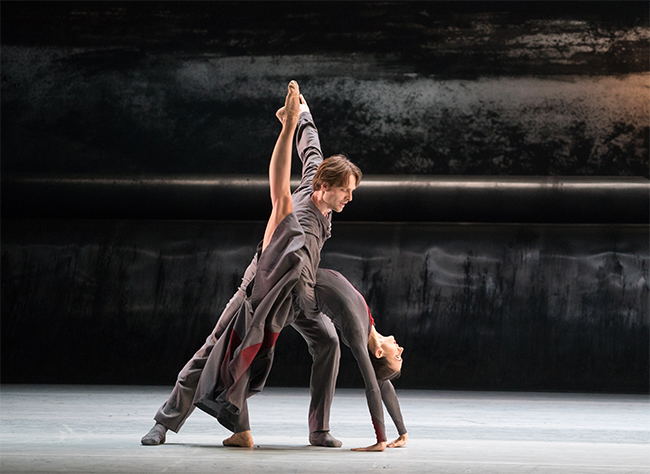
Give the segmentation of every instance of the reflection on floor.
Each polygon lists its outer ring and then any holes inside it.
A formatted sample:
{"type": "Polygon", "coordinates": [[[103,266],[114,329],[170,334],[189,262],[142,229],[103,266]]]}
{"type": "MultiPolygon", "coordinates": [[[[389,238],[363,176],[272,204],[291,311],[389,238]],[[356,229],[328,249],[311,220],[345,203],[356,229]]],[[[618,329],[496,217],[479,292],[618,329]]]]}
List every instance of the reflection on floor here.
{"type": "MultiPolygon", "coordinates": [[[[4,385],[0,393],[0,470],[3,474],[76,472],[91,473],[147,473],[151,472],[236,473],[357,473],[361,472],[458,473],[650,473],[650,406],[648,397],[640,395],[603,395],[536,393],[425,391],[403,390],[398,392],[410,439],[406,447],[378,453],[355,453],[348,448],[373,444],[373,432],[363,390],[337,389],[331,416],[331,432],[344,442],[343,449],[308,447],[307,418],[309,394],[307,389],[268,388],[249,400],[255,449],[225,448],[220,441],[230,434],[212,418],[197,409],[179,434],[169,433],[166,445],[153,447],[140,446],[140,438],[153,425],[152,416],[168,395],[171,387],[4,385]]],[[[388,438],[396,438],[396,431],[386,415],[388,438]]]]}

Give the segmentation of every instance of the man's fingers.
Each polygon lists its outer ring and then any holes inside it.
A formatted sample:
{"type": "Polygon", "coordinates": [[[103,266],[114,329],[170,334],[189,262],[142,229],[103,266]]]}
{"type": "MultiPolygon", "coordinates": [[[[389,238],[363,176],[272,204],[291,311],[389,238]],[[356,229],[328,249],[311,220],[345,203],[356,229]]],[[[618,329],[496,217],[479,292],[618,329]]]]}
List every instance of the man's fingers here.
{"type": "Polygon", "coordinates": [[[310,109],[303,95],[301,93],[299,98],[300,100],[300,112],[309,112],[310,114],[310,109]]]}

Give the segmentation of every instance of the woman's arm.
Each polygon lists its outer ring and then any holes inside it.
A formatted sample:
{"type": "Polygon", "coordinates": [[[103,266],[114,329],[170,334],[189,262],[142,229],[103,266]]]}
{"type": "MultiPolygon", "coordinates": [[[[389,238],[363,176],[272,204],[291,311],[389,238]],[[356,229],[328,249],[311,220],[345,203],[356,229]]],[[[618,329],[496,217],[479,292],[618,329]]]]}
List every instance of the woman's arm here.
{"type": "Polygon", "coordinates": [[[381,393],[371,361],[368,352],[367,347],[358,347],[352,348],[353,343],[350,348],[357,362],[364,381],[367,401],[377,441],[374,445],[363,448],[354,448],[353,451],[383,451],[386,447],[387,443],[381,398],[381,393]]]}
{"type": "Polygon", "coordinates": [[[402,415],[398,400],[393,386],[390,381],[381,381],[379,384],[381,391],[383,401],[398,431],[399,437],[386,446],[390,448],[399,447],[406,445],[408,440],[408,434],[404,424],[402,415]]]}
{"type": "Polygon", "coordinates": [[[364,298],[344,276],[335,271],[319,269],[317,274],[316,285],[316,296],[322,312],[330,317],[341,333],[342,339],[349,347],[356,360],[364,382],[367,401],[377,441],[374,445],[362,448],[355,448],[354,451],[382,451],[386,448],[387,442],[385,430],[381,390],[368,351],[368,327],[370,318],[367,305],[364,298]]]}
{"type": "Polygon", "coordinates": [[[296,81],[291,81],[288,86],[288,91],[284,106],[275,113],[282,124],[282,129],[274,147],[269,167],[269,173],[270,193],[272,205],[272,211],[265,231],[262,250],[268,246],[275,230],[282,220],[294,210],[291,198],[290,178],[291,174],[291,157],[293,137],[299,115],[300,101],[299,87],[296,81]]]}

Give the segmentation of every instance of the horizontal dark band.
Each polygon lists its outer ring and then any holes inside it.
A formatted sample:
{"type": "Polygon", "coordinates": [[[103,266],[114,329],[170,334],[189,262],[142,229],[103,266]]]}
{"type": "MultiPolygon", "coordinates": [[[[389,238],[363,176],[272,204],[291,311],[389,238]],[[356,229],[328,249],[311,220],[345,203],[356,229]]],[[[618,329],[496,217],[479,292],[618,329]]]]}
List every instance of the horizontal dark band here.
{"type": "MultiPolygon", "coordinates": [[[[647,223],[650,219],[650,181],[642,177],[566,177],[451,176],[375,175],[365,177],[354,195],[354,199],[334,220],[392,222],[498,222],[539,223],[647,223]]],[[[2,216],[8,218],[167,219],[266,220],[270,213],[269,181],[265,176],[241,175],[155,177],[6,176],[2,180],[2,216]]]]}

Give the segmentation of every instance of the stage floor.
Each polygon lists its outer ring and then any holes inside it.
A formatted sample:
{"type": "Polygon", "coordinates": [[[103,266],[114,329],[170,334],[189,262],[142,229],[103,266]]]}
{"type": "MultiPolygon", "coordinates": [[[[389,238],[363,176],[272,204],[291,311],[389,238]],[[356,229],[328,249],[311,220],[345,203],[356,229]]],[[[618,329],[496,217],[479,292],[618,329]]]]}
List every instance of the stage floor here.
{"type": "MultiPolygon", "coordinates": [[[[379,453],[355,453],[348,448],[369,445],[375,441],[363,390],[337,389],[331,416],[331,432],[344,442],[343,448],[316,448],[308,445],[307,412],[310,397],[307,389],[268,388],[250,399],[251,422],[255,445],[253,449],[225,448],[220,441],[231,434],[210,417],[197,409],[179,434],[169,433],[163,446],[141,446],[140,439],[153,424],[152,415],[166,399],[172,387],[3,385],[0,394],[0,469],[1,473],[176,473],[324,473],[333,474],[372,472],[439,473],[555,473],[570,474],[593,473],[650,473],[650,405],[648,396],[535,393],[423,391],[399,390],[398,394],[410,437],[408,446],[379,453]]],[[[386,415],[388,438],[397,437],[394,427],[386,415]]]]}

